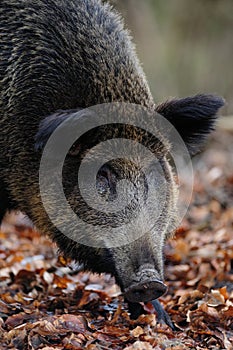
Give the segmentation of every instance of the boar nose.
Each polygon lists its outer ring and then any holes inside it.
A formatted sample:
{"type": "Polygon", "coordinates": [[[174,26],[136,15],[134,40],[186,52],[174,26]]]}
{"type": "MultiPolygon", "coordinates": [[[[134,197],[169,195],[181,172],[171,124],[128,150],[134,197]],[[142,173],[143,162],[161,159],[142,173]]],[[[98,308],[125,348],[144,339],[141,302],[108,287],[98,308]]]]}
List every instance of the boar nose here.
{"type": "Polygon", "coordinates": [[[167,291],[167,287],[162,281],[158,280],[154,280],[152,281],[151,281],[135,284],[125,290],[125,297],[126,297],[128,301],[135,302],[147,302],[156,299],[162,295],[167,291]]]}

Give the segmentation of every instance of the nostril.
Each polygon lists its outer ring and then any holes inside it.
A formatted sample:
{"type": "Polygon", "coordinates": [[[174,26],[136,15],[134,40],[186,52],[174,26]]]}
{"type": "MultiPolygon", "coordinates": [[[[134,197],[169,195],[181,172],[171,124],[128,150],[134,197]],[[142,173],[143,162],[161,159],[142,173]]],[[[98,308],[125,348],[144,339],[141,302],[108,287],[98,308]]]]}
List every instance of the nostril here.
{"type": "Polygon", "coordinates": [[[141,298],[145,292],[145,290],[143,289],[134,289],[136,290],[132,290],[132,292],[135,296],[135,298],[141,298]]]}
{"type": "Polygon", "coordinates": [[[153,298],[148,301],[159,298],[161,296],[166,292],[167,288],[163,289],[165,290],[158,290],[154,291],[153,296],[153,298]]]}

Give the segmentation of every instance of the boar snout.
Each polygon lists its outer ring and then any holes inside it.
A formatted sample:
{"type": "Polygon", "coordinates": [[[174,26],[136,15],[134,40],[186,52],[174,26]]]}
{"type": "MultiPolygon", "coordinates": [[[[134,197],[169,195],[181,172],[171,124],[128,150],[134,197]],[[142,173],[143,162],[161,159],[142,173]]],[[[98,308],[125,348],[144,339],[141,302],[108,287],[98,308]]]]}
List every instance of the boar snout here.
{"type": "Polygon", "coordinates": [[[125,292],[125,296],[128,301],[135,302],[147,302],[156,299],[162,295],[167,291],[167,286],[161,281],[157,280],[153,280],[151,281],[147,281],[132,285],[132,286],[128,288],[125,292]]]}
{"type": "Polygon", "coordinates": [[[125,287],[124,293],[127,300],[133,302],[147,302],[156,299],[162,295],[167,291],[167,286],[162,282],[162,277],[155,267],[149,264],[143,264],[139,269],[131,284],[126,288],[125,287]]]}

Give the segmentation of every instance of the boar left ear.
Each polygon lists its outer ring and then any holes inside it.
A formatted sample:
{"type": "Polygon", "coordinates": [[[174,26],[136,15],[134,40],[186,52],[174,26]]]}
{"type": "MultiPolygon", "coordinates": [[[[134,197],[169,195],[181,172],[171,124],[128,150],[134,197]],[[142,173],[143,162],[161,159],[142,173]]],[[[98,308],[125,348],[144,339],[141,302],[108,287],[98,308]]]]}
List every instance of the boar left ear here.
{"type": "Polygon", "coordinates": [[[39,128],[35,137],[35,150],[38,151],[43,149],[49,138],[58,126],[69,117],[75,114],[76,114],[82,110],[81,108],[77,108],[79,109],[65,110],[59,110],[48,116],[44,118],[41,122],[39,126],[39,128]]]}
{"type": "Polygon", "coordinates": [[[188,97],[181,99],[175,99],[169,100],[157,106],[156,111],[168,120],[176,129],[184,141],[191,155],[195,154],[199,151],[207,136],[214,128],[215,122],[217,118],[217,112],[224,104],[223,98],[213,95],[199,94],[199,95],[188,97]]]}

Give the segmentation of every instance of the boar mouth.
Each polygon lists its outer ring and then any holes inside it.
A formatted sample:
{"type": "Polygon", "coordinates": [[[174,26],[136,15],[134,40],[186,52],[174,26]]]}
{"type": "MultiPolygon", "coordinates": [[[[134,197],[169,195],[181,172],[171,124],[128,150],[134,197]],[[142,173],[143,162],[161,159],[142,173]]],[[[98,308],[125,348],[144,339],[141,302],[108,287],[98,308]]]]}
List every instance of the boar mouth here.
{"type": "Polygon", "coordinates": [[[162,295],[167,291],[167,287],[162,281],[158,280],[149,280],[140,283],[134,284],[126,289],[124,293],[125,296],[128,301],[133,302],[148,302],[153,300],[156,299],[162,295]]]}

